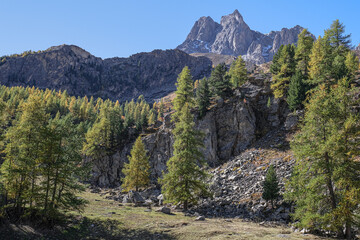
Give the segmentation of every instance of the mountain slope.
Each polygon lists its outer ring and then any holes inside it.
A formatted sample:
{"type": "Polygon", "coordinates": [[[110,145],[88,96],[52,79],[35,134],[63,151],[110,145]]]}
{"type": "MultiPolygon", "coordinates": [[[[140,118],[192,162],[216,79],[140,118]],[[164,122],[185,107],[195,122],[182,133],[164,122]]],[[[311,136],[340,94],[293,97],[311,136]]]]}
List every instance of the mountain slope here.
{"type": "Polygon", "coordinates": [[[222,17],[220,24],[215,22],[211,17],[201,17],[194,25],[185,41],[176,48],[189,53],[214,53],[237,56],[242,55],[247,60],[254,63],[259,64],[270,61],[272,60],[273,56],[282,44],[289,44],[296,43],[298,34],[304,29],[300,26],[296,26],[290,29],[284,28],[280,31],[272,31],[268,34],[264,34],[250,29],[250,27],[246,24],[238,10],[235,10],[233,13],[222,17]]]}
{"type": "Polygon", "coordinates": [[[142,94],[148,100],[152,100],[163,96],[175,90],[175,84],[177,76],[181,71],[184,66],[188,66],[194,79],[199,79],[210,74],[212,64],[210,60],[204,57],[193,57],[179,50],[155,50],[149,53],[140,53],[133,55],[128,58],[111,58],[103,60],[76,46],[72,45],[63,45],[52,47],[45,51],[39,52],[0,58],[0,84],[8,86],[33,86],[41,88],[47,88],[59,90],[67,90],[69,94],[79,96],[85,95],[123,101],[135,98],[142,94]]]}

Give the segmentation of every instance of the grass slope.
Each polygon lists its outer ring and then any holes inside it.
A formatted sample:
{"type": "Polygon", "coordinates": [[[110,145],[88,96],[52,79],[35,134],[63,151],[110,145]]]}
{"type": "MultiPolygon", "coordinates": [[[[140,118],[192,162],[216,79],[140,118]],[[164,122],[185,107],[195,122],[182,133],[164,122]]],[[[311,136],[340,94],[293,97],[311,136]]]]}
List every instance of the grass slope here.
{"type": "Polygon", "coordinates": [[[62,223],[57,225],[51,230],[43,228],[39,226],[34,227],[33,224],[3,224],[0,228],[0,239],[73,239],[75,240],[86,239],[184,239],[188,240],[195,239],[326,239],[311,235],[292,232],[289,228],[276,226],[268,227],[254,223],[244,222],[239,219],[222,219],[216,218],[203,221],[195,221],[195,217],[187,217],[181,212],[176,212],[172,215],[168,215],[156,212],[154,208],[151,212],[147,212],[146,208],[120,204],[111,200],[108,200],[98,194],[87,192],[81,196],[89,200],[89,204],[82,214],[74,213],[66,213],[67,218],[62,223]]]}

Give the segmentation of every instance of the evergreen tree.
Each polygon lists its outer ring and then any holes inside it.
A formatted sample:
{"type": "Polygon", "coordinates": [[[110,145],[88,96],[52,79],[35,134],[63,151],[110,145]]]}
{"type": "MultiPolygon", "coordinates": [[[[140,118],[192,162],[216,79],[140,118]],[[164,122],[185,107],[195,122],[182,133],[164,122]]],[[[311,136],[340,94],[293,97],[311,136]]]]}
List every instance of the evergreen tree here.
{"type": "Polygon", "coordinates": [[[295,53],[295,47],[292,45],[287,45],[282,48],[279,58],[276,64],[279,64],[280,70],[279,68],[279,72],[275,75],[273,75],[273,80],[271,85],[271,89],[275,92],[274,93],[275,98],[280,98],[287,95],[288,86],[290,81],[290,79],[295,72],[295,68],[296,66],[294,57],[295,53]]]}
{"type": "Polygon", "coordinates": [[[269,165],[271,166],[268,168],[267,172],[263,185],[263,191],[262,198],[267,201],[271,201],[272,208],[274,208],[274,200],[276,200],[279,196],[279,187],[275,169],[273,165],[269,165]]]}
{"type": "Polygon", "coordinates": [[[136,140],[131,151],[131,156],[128,156],[129,163],[125,163],[123,170],[125,177],[123,181],[123,185],[122,186],[125,191],[128,191],[134,189],[138,191],[140,187],[146,187],[150,182],[149,178],[149,174],[150,167],[149,162],[149,158],[146,153],[145,147],[142,141],[140,135],[136,140]]]}
{"type": "Polygon", "coordinates": [[[224,63],[220,63],[222,64],[217,65],[214,70],[213,70],[209,79],[209,85],[211,93],[222,98],[225,98],[231,95],[231,88],[230,77],[227,73],[227,67],[224,63]]]}
{"type": "Polygon", "coordinates": [[[299,70],[296,74],[291,77],[289,87],[287,101],[290,110],[294,110],[302,108],[302,103],[305,99],[306,95],[306,86],[303,80],[304,77],[300,71],[299,70]]]}
{"type": "Polygon", "coordinates": [[[281,45],[278,50],[273,57],[272,64],[270,66],[270,71],[273,75],[277,75],[280,72],[281,66],[279,62],[280,57],[282,53],[284,46],[285,45],[281,45]]]}
{"type": "Polygon", "coordinates": [[[210,92],[208,84],[208,80],[205,78],[203,78],[200,82],[196,92],[196,100],[199,111],[199,117],[202,118],[205,114],[207,110],[210,105],[210,92]]]}
{"type": "Polygon", "coordinates": [[[232,64],[229,71],[230,79],[230,81],[233,87],[236,88],[240,86],[246,82],[247,80],[247,70],[245,65],[245,61],[242,58],[240,54],[238,57],[232,64]]]}
{"type": "Polygon", "coordinates": [[[174,148],[173,157],[171,157],[167,163],[168,172],[159,180],[162,185],[162,191],[164,194],[167,201],[176,204],[183,204],[185,212],[187,210],[190,203],[196,204],[199,196],[202,195],[207,194],[205,179],[207,175],[200,167],[200,165],[204,165],[205,161],[203,155],[198,149],[203,146],[202,139],[203,134],[194,129],[193,115],[190,112],[187,102],[179,114],[179,120],[175,125],[173,132],[175,140],[173,147],[174,148]]]}

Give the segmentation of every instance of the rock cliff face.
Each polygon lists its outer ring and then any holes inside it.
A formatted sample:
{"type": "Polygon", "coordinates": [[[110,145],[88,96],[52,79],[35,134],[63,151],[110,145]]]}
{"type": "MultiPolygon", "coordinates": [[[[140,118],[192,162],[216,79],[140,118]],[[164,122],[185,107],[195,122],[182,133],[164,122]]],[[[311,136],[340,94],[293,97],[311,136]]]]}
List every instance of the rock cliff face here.
{"type": "Polygon", "coordinates": [[[194,79],[199,79],[210,74],[212,64],[210,60],[204,57],[193,57],[179,50],[155,50],[149,53],[140,53],[133,55],[128,58],[112,58],[103,60],[92,55],[86,51],[76,46],[70,45],[62,45],[60,46],[52,47],[45,51],[14,57],[4,57],[0,59],[0,84],[8,86],[33,86],[41,88],[47,88],[59,90],[67,90],[70,95],[81,96],[85,95],[123,101],[135,98],[142,94],[148,100],[152,100],[166,95],[175,90],[175,84],[177,76],[181,71],[184,66],[188,66],[194,79]]]}
{"type": "Polygon", "coordinates": [[[236,10],[231,14],[221,17],[220,24],[213,21],[212,17],[201,17],[194,25],[185,41],[180,45],[177,48],[188,53],[214,53],[237,56],[241,55],[248,61],[258,64],[264,63],[272,60],[273,56],[282,44],[289,44],[296,43],[298,35],[303,29],[301,26],[296,26],[290,29],[284,28],[280,31],[273,31],[268,34],[264,34],[250,29],[239,12],[236,10]]]}
{"type": "MultiPolygon", "coordinates": [[[[225,101],[220,101],[208,111],[205,117],[200,120],[196,120],[196,127],[205,133],[203,153],[210,167],[214,167],[219,165],[239,154],[254,143],[259,138],[272,129],[279,127],[286,121],[286,117],[289,113],[285,103],[272,99],[268,75],[260,75],[251,78],[249,82],[242,87],[233,98],[225,101]],[[267,107],[267,102],[270,96],[272,102],[271,106],[267,107]]],[[[158,131],[144,136],[143,139],[150,157],[151,173],[151,177],[154,182],[159,178],[166,169],[166,162],[172,155],[172,145],[174,140],[172,134],[173,125],[170,120],[171,116],[167,115],[164,121],[158,131]]],[[[102,187],[112,186],[116,186],[120,184],[122,165],[128,161],[126,157],[129,153],[134,140],[133,138],[125,147],[111,156],[106,156],[100,160],[95,160],[93,183],[102,187]]]]}

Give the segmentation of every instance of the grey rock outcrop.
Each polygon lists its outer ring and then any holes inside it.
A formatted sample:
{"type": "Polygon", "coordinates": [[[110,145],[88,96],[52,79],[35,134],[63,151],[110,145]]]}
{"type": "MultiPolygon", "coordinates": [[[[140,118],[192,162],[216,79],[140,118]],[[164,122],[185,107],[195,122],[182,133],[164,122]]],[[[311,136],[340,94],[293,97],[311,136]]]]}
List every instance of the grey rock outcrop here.
{"type": "Polygon", "coordinates": [[[0,58],[0,84],[8,86],[33,86],[41,88],[46,88],[58,90],[66,90],[70,95],[81,96],[85,95],[123,101],[135,98],[142,94],[147,100],[151,100],[162,97],[175,90],[175,83],[178,75],[184,66],[188,66],[194,79],[199,79],[210,74],[212,64],[210,60],[204,57],[193,57],[180,50],[157,50],[147,53],[140,53],[133,55],[128,58],[111,58],[103,60],[76,46],[72,45],[62,45],[53,47],[41,52],[18,56],[10,56],[0,58]]]}
{"type": "Polygon", "coordinates": [[[297,42],[298,34],[304,29],[298,25],[290,29],[284,28],[280,31],[272,31],[268,34],[264,34],[250,29],[250,27],[246,24],[238,10],[236,10],[231,14],[221,17],[220,24],[215,22],[209,17],[201,17],[194,25],[185,41],[180,45],[177,48],[188,53],[214,53],[237,56],[241,55],[248,61],[258,64],[271,61],[274,55],[282,44],[291,44],[297,42]]]}
{"type": "MultiPolygon", "coordinates": [[[[219,102],[209,110],[202,120],[195,119],[196,127],[205,133],[203,153],[210,167],[215,167],[238,155],[251,145],[260,137],[272,129],[280,127],[284,123],[289,112],[286,105],[283,101],[273,99],[269,85],[269,75],[259,75],[254,77],[237,92],[235,96],[228,100],[219,102]],[[271,104],[268,108],[267,103],[269,98],[271,98],[271,104]]],[[[154,133],[145,135],[142,139],[150,157],[151,177],[154,184],[166,169],[166,163],[172,155],[172,146],[174,141],[172,133],[173,125],[171,121],[171,115],[166,115],[163,123],[159,129],[154,133]]],[[[135,139],[130,139],[128,144],[111,156],[107,156],[93,161],[93,183],[102,187],[119,186],[122,175],[121,170],[130,152],[131,147],[135,139]]]]}

